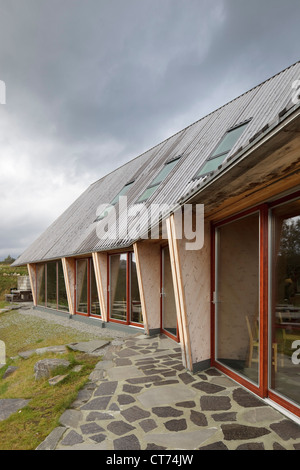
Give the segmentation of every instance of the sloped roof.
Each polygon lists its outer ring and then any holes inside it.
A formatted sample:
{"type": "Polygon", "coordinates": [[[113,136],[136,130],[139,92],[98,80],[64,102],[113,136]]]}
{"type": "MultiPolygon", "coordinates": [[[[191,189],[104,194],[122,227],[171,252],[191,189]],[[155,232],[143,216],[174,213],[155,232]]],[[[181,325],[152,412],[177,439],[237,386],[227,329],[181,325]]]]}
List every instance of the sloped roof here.
{"type": "MultiPolygon", "coordinates": [[[[297,106],[292,103],[293,92],[292,87],[293,82],[300,78],[300,61],[293,65],[196,122],[109,174],[95,182],[13,263],[17,265],[89,253],[96,251],[103,251],[130,246],[134,240],[131,236],[123,236],[114,240],[98,239],[96,219],[97,209],[100,204],[108,204],[128,181],[136,180],[127,193],[129,207],[135,204],[139,197],[159,172],[167,161],[177,156],[182,155],[177,165],[161,184],[159,188],[145,204],[167,204],[173,208],[189,194],[195,192],[199,186],[205,184],[207,177],[197,180],[193,179],[195,175],[228,130],[246,121],[250,121],[246,129],[229,154],[227,160],[238,153],[242,148],[249,147],[253,141],[265,132],[280,119],[280,113],[297,106]]],[[[147,228],[148,221],[146,216],[139,218],[138,223],[147,228]]],[[[136,223],[133,219],[130,224],[132,235],[136,223]]],[[[219,169],[209,176],[208,180],[221,170],[219,169]]],[[[120,216],[119,222],[120,226],[125,223],[120,216]]]]}

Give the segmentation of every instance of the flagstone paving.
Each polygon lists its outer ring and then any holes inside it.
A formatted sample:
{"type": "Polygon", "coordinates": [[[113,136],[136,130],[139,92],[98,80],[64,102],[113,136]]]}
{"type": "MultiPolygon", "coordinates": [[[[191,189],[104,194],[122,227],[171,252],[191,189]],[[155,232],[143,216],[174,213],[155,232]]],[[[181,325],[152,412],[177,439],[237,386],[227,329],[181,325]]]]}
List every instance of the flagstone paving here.
{"type": "Polygon", "coordinates": [[[124,339],[115,341],[107,348],[103,361],[98,363],[87,384],[70,408],[60,417],[60,426],[54,430],[37,449],[41,450],[51,449],[64,450],[214,450],[300,450],[300,426],[213,368],[194,374],[185,370],[182,364],[180,345],[161,335],[149,337],[139,334],[124,339]]]}

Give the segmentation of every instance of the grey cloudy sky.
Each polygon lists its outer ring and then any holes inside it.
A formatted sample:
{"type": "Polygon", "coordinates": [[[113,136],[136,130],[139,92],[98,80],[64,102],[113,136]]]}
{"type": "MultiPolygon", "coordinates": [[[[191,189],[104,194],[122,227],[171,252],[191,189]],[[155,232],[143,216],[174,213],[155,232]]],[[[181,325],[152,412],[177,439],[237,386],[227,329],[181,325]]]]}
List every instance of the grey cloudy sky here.
{"type": "Polygon", "coordinates": [[[6,104],[0,107],[0,259],[9,255],[16,257],[30,244],[92,183],[128,160],[135,157],[220,106],[299,60],[300,0],[40,0],[0,0],[0,79],[6,83],[6,104]]]}

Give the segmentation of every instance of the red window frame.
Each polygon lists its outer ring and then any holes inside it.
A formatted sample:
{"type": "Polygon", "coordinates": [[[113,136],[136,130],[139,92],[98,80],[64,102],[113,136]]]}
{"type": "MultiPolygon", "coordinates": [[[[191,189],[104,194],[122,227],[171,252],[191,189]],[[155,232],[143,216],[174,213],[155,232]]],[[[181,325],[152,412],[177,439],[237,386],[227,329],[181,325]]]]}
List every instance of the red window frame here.
{"type": "Polygon", "coordinates": [[[131,322],[131,262],[133,251],[118,252],[109,253],[108,257],[107,276],[107,294],[108,316],[108,321],[110,322],[133,326],[140,328],[144,328],[144,323],[131,322]],[[110,268],[111,264],[110,260],[113,255],[126,255],[126,320],[124,321],[111,318],[111,306],[110,285],[110,268]]]}
{"type": "Polygon", "coordinates": [[[257,206],[250,209],[234,215],[219,222],[211,224],[211,231],[212,235],[211,240],[211,301],[211,366],[218,369],[237,382],[262,398],[268,398],[284,408],[298,417],[300,417],[300,408],[278,394],[269,388],[269,375],[268,371],[269,355],[269,296],[269,277],[273,275],[269,270],[269,220],[270,222],[269,210],[278,205],[300,197],[300,191],[268,203],[257,206]],[[259,294],[260,316],[259,379],[259,385],[257,386],[245,378],[234,372],[216,360],[215,354],[216,336],[215,332],[216,322],[216,314],[213,296],[216,285],[216,229],[222,225],[259,211],[260,217],[260,238],[259,242],[260,246],[259,260],[260,266],[260,289],[259,294]]]}
{"type": "Polygon", "coordinates": [[[58,307],[59,305],[59,289],[58,268],[58,264],[60,261],[59,259],[57,260],[50,260],[46,262],[40,263],[35,264],[35,277],[37,281],[37,267],[42,265],[44,266],[45,274],[45,285],[44,292],[45,298],[44,305],[39,304],[38,301],[38,286],[36,281],[36,284],[35,289],[37,302],[37,306],[41,306],[47,308],[51,310],[55,310],[63,313],[67,313],[68,315],[68,311],[59,309],[58,307]],[[56,263],[56,308],[49,307],[47,304],[47,265],[51,262],[56,263]]]}
{"type": "Polygon", "coordinates": [[[268,332],[267,328],[268,310],[268,265],[267,261],[268,253],[268,209],[266,205],[261,205],[230,217],[212,225],[211,274],[211,365],[224,373],[262,398],[267,397],[267,381],[266,381],[268,366],[266,353],[268,348],[268,332]],[[215,355],[216,336],[215,332],[216,320],[216,311],[213,296],[215,291],[216,285],[216,229],[221,226],[258,212],[259,214],[259,248],[259,263],[260,285],[259,295],[260,317],[260,327],[259,370],[259,382],[258,386],[238,374],[217,361],[215,355]]]}
{"type": "MultiPolygon", "coordinates": [[[[82,258],[76,258],[75,261],[75,271],[74,276],[75,280],[74,291],[74,300],[75,314],[87,317],[90,317],[103,320],[102,319],[102,313],[99,315],[91,314],[91,270],[94,269],[94,265],[92,257],[86,257],[82,258]],[[81,260],[86,260],[87,262],[87,313],[83,312],[77,311],[77,262],[81,260]]],[[[101,304],[100,304],[98,291],[97,290],[97,294],[100,307],[100,313],[101,311],[101,304]]]]}
{"type": "Polygon", "coordinates": [[[178,323],[177,312],[176,313],[176,335],[174,335],[168,331],[163,328],[163,297],[162,293],[163,287],[163,251],[165,248],[169,248],[169,244],[166,244],[161,246],[160,260],[160,329],[161,333],[162,333],[178,343],[180,342],[179,327],[178,323]]]}

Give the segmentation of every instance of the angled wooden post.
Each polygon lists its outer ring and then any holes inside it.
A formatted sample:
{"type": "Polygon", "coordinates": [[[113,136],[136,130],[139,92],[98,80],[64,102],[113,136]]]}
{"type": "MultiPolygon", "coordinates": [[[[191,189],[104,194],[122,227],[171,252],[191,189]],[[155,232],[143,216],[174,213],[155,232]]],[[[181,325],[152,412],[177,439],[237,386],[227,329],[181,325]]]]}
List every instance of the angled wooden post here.
{"type": "Polygon", "coordinates": [[[37,305],[37,288],[36,269],[36,265],[34,264],[27,264],[27,268],[29,276],[31,288],[32,291],[33,303],[36,308],[37,305]]]}
{"type": "Polygon", "coordinates": [[[67,296],[69,308],[70,315],[73,316],[75,313],[75,260],[71,258],[62,258],[62,262],[64,277],[67,296]]]}
{"type": "Polygon", "coordinates": [[[108,321],[107,308],[107,267],[108,269],[107,262],[107,253],[98,253],[94,252],[92,255],[95,274],[97,289],[101,312],[101,316],[102,320],[106,322],[108,321]]]}
{"type": "Polygon", "coordinates": [[[147,334],[149,335],[149,329],[146,304],[142,275],[141,264],[139,253],[139,249],[136,243],[133,245],[136,262],[136,265],[138,282],[140,297],[141,303],[141,307],[143,320],[144,328],[147,334]]]}
{"type": "Polygon", "coordinates": [[[190,338],[187,317],[183,283],[179,255],[179,250],[177,242],[176,231],[177,230],[174,215],[172,215],[166,220],[170,254],[174,289],[178,323],[180,338],[183,350],[183,356],[184,364],[187,369],[192,370],[192,359],[190,338]]]}
{"type": "Polygon", "coordinates": [[[184,352],[186,360],[185,366],[191,371],[204,370],[210,366],[211,362],[210,322],[211,312],[211,304],[210,300],[211,296],[210,243],[210,225],[206,221],[204,224],[204,235],[203,246],[194,250],[187,249],[187,244],[188,240],[181,233],[180,220],[177,216],[171,215],[167,222],[170,251],[172,258],[172,265],[174,272],[174,287],[177,291],[176,297],[177,303],[178,315],[181,321],[182,334],[181,341],[184,348],[184,352]]]}

